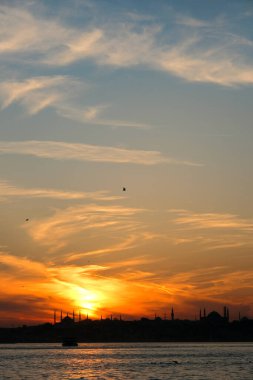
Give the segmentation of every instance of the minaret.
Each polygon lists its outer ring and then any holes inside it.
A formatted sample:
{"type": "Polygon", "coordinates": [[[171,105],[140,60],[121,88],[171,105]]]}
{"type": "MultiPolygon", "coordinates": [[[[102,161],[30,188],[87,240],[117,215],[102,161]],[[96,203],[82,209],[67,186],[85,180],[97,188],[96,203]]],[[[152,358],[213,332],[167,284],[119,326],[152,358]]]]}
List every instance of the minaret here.
{"type": "Polygon", "coordinates": [[[171,313],[171,320],[174,321],[174,311],[172,306],[171,313]]]}
{"type": "Polygon", "coordinates": [[[75,322],[75,314],[73,309],[73,315],[72,313],[73,318],[73,322],[75,322]]]}
{"type": "Polygon", "coordinates": [[[228,307],[224,306],[224,319],[227,319],[227,308],[228,307]]]}
{"type": "Polygon", "coordinates": [[[200,308],[199,314],[199,318],[201,321],[202,317],[202,312],[200,308]]]}
{"type": "Polygon", "coordinates": [[[61,309],[61,315],[60,320],[62,323],[62,311],[61,309]]]}

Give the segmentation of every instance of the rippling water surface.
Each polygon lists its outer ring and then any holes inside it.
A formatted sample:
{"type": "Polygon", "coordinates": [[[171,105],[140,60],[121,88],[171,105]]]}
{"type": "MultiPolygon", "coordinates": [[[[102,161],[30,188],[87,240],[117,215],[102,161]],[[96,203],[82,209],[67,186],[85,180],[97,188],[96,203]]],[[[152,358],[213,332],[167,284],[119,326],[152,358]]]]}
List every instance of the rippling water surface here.
{"type": "Polygon", "coordinates": [[[144,343],[119,343],[117,344],[81,344],[76,348],[64,348],[57,344],[28,344],[0,345],[0,380],[30,379],[34,380],[47,379],[73,379],[77,380],[84,379],[120,379],[134,380],[143,379],[155,380],[166,379],[208,379],[229,380],[234,379],[253,380],[253,343],[144,343]]]}

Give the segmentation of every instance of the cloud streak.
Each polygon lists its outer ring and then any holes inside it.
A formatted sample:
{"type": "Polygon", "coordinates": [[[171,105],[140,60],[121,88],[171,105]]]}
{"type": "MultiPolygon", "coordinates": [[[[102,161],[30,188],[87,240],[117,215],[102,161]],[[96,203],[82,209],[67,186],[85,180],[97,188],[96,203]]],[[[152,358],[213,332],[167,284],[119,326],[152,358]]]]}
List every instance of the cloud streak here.
{"type": "MultiPolygon", "coordinates": [[[[56,210],[52,216],[43,220],[34,220],[24,226],[33,240],[49,247],[55,251],[68,245],[74,235],[77,241],[83,246],[83,237],[81,233],[86,232],[85,239],[86,245],[91,238],[91,242],[97,235],[102,242],[112,238],[115,233],[114,239],[116,239],[117,233],[121,235],[123,231],[128,234],[132,234],[135,229],[139,226],[139,222],[134,219],[134,216],[143,210],[114,205],[105,206],[97,204],[90,204],[86,205],[80,205],[62,210],[56,210]]],[[[120,244],[117,249],[129,247],[133,243],[132,239],[120,244]]],[[[104,246],[100,249],[96,248],[96,253],[106,253],[104,246]]],[[[95,240],[95,245],[97,248],[100,244],[95,240]]],[[[80,258],[77,254],[76,258],[80,258]]]]}
{"type": "Polygon", "coordinates": [[[82,192],[66,191],[54,189],[44,188],[28,188],[18,187],[13,185],[8,181],[4,180],[0,180],[0,199],[3,198],[3,199],[11,197],[30,198],[51,198],[55,199],[64,200],[90,199],[104,201],[110,201],[120,199],[123,197],[109,195],[107,191],[87,192],[82,192]]]}
{"type": "MultiPolygon", "coordinates": [[[[126,250],[132,249],[140,245],[140,234],[133,234],[130,230],[130,235],[126,238],[125,238],[120,242],[114,245],[110,245],[99,249],[89,250],[85,252],[73,253],[68,254],[68,255],[65,260],[66,263],[71,263],[76,262],[86,257],[100,256],[115,253],[121,253],[125,251],[126,250]]],[[[129,227],[132,229],[132,226],[129,225],[124,227],[124,228],[128,233],[129,227]]],[[[136,228],[137,227],[137,223],[135,223],[136,228]]]]}
{"type": "Polygon", "coordinates": [[[0,141],[0,153],[5,154],[10,154],[29,155],[42,158],[47,158],[61,160],[75,160],[97,162],[106,162],[122,164],[155,165],[164,163],[165,164],[170,164],[192,166],[203,166],[197,163],[170,158],[161,154],[159,151],[132,150],[121,148],[85,144],[50,141],[32,141],[14,142],[0,141]]]}
{"type": "Polygon", "coordinates": [[[16,101],[24,105],[30,114],[35,114],[47,107],[52,106],[58,107],[56,106],[66,99],[67,88],[73,88],[77,87],[77,82],[68,77],[60,76],[48,77],[50,76],[42,76],[38,77],[34,77],[20,82],[15,81],[1,82],[0,94],[2,101],[2,109],[6,108],[16,101]]]}
{"type": "Polygon", "coordinates": [[[219,213],[195,213],[190,211],[184,210],[179,210],[178,215],[175,220],[175,223],[179,225],[188,226],[193,229],[219,229],[238,230],[248,232],[252,232],[253,228],[253,221],[245,219],[240,218],[238,215],[226,213],[227,214],[219,213]]]}
{"type": "Polygon", "coordinates": [[[173,240],[175,245],[196,244],[204,248],[206,251],[211,250],[230,249],[244,247],[253,245],[252,230],[253,232],[253,220],[242,218],[238,215],[227,213],[198,213],[187,210],[171,210],[170,212],[175,215],[173,223],[180,228],[175,232],[175,236],[173,240]]]}
{"type": "Polygon", "coordinates": [[[95,125],[118,127],[145,128],[149,128],[149,125],[132,121],[122,120],[107,119],[99,117],[100,113],[109,106],[99,105],[83,107],[79,105],[74,104],[77,98],[83,91],[87,90],[88,86],[84,82],[69,76],[61,76],[40,76],[34,77],[21,81],[5,81],[0,83],[0,98],[2,105],[2,110],[10,106],[15,103],[20,104],[30,115],[34,115],[42,111],[43,109],[51,107],[61,116],[78,122],[95,125]]]}
{"type": "MultiPolygon", "coordinates": [[[[113,22],[113,30],[109,23],[103,25],[96,20],[92,20],[86,28],[78,28],[61,24],[57,19],[46,20],[38,17],[24,8],[1,6],[0,13],[1,33],[4,37],[0,44],[0,53],[7,62],[15,54],[19,54],[19,58],[22,62],[22,54],[30,54],[32,61],[54,66],[67,66],[81,60],[92,60],[98,65],[120,67],[130,67],[140,65],[157,70],[161,70],[191,82],[204,82],[227,86],[253,84],[253,73],[251,56],[241,52],[242,40],[247,41],[243,36],[238,36],[216,20],[202,20],[187,16],[177,14],[170,22],[171,33],[165,34],[163,22],[153,21],[148,24],[137,18],[124,19],[120,22],[113,22]]],[[[248,49],[252,49],[252,41],[247,40],[248,49]]]]}
{"type": "Polygon", "coordinates": [[[110,119],[106,119],[100,116],[104,109],[109,107],[108,106],[100,105],[86,107],[83,109],[75,106],[71,107],[67,105],[62,105],[56,108],[57,113],[61,116],[78,122],[85,123],[91,125],[105,126],[112,127],[124,127],[133,128],[148,129],[152,127],[147,124],[143,123],[125,120],[110,119]]]}

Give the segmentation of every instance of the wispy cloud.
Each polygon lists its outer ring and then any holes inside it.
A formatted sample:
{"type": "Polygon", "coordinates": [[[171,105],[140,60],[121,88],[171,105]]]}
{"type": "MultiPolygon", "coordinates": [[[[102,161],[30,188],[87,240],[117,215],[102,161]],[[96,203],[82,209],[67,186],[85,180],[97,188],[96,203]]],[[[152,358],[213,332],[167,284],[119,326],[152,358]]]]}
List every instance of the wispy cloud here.
{"type": "MultiPolygon", "coordinates": [[[[240,55],[235,53],[227,54],[223,51],[222,46],[219,47],[220,52],[214,52],[212,48],[208,49],[199,49],[189,40],[189,46],[185,48],[179,45],[170,50],[168,50],[162,54],[157,62],[160,68],[184,79],[193,82],[204,82],[222,85],[224,86],[243,85],[251,85],[253,82],[253,71],[251,65],[246,63],[241,60],[240,55]],[[196,51],[193,56],[192,51],[196,51]]],[[[183,44],[185,46],[185,40],[183,44]]]]}
{"type": "MultiPolygon", "coordinates": [[[[123,29],[116,25],[118,29],[117,37],[108,30],[104,30],[96,44],[90,53],[91,58],[93,58],[98,65],[109,65],[119,67],[129,67],[139,65],[147,66],[155,70],[162,70],[171,74],[192,82],[207,82],[227,86],[246,84],[252,84],[253,80],[253,70],[249,57],[243,57],[241,50],[241,43],[242,37],[231,34],[225,34],[225,38],[222,38],[224,31],[214,38],[214,30],[210,31],[210,27],[204,32],[196,32],[196,28],[207,25],[204,21],[192,19],[181,18],[181,22],[187,27],[191,27],[192,31],[187,30],[184,37],[180,36],[173,42],[170,41],[162,45],[159,41],[159,36],[162,35],[162,27],[158,26],[136,30],[131,24],[123,29]],[[212,41],[207,44],[204,42],[210,37],[213,33],[212,41]]],[[[66,56],[72,57],[73,60],[86,58],[86,54],[80,54],[82,48],[80,45],[78,57],[70,48],[66,47],[66,56]]],[[[64,63],[67,59],[63,60],[56,56],[55,61],[64,63]]],[[[248,46],[251,46],[252,42],[248,40],[248,46]]]]}
{"type": "Polygon", "coordinates": [[[17,154],[30,155],[43,158],[48,158],[60,160],[75,160],[99,162],[124,163],[127,163],[143,165],[155,165],[165,163],[170,164],[192,166],[203,166],[197,163],[170,158],[161,154],[160,152],[156,151],[134,150],[112,147],[93,145],[74,143],[70,143],[51,141],[32,141],[14,142],[0,141],[0,153],[9,154],[17,154]]]}
{"type": "Polygon", "coordinates": [[[176,18],[176,23],[177,23],[184,26],[196,28],[200,27],[211,27],[210,22],[192,17],[183,15],[178,15],[176,18]]]}
{"type": "Polygon", "coordinates": [[[250,298],[247,294],[252,290],[252,272],[247,270],[231,270],[230,268],[222,266],[215,266],[208,269],[207,268],[197,269],[186,272],[177,273],[171,277],[168,286],[174,288],[175,292],[180,303],[185,299],[188,305],[196,306],[196,304],[203,305],[219,304],[223,305],[229,303],[240,306],[251,302],[250,298]],[[243,297],[243,303],[241,297],[243,297]]]}
{"type": "Polygon", "coordinates": [[[181,230],[180,235],[185,237],[177,237],[172,239],[172,243],[176,245],[196,245],[196,244],[206,251],[218,250],[231,248],[231,249],[244,247],[249,245],[253,245],[253,240],[250,235],[246,236],[241,233],[232,234],[227,232],[225,235],[221,236],[213,231],[208,231],[204,234],[199,234],[193,233],[189,231],[181,230]]]}
{"type": "Polygon", "coordinates": [[[132,121],[123,120],[107,119],[100,116],[104,109],[110,107],[107,105],[80,106],[80,104],[76,104],[78,96],[83,92],[87,90],[89,86],[82,81],[69,76],[39,76],[20,81],[4,81],[0,83],[0,100],[2,104],[2,110],[15,103],[19,104],[31,115],[36,114],[49,107],[53,108],[60,116],[83,123],[95,125],[115,127],[149,128],[149,125],[132,121]]]}
{"type": "MultiPolygon", "coordinates": [[[[89,249],[85,251],[75,252],[68,252],[63,259],[64,263],[72,263],[78,265],[78,264],[92,260],[94,257],[98,257],[106,259],[108,272],[113,273],[118,273],[119,270],[125,267],[129,267],[151,264],[160,260],[156,257],[148,257],[144,255],[140,256],[136,256],[136,250],[145,245],[150,238],[145,231],[146,226],[138,220],[137,212],[135,216],[135,221],[130,219],[122,223],[121,227],[112,225],[111,231],[107,230],[109,234],[110,232],[112,237],[115,232],[120,232],[116,239],[114,238],[112,243],[105,243],[103,247],[96,249],[89,249]],[[128,259],[122,259],[122,255],[128,250],[128,259]],[[86,258],[86,261],[82,260],[86,258]]],[[[109,237],[108,233],[106,237],[109,237]]],[[[141,213],[140,209],[139,213],[141,213]]]]}
{"type": "Polygon", "coordinates": [[[66,118],[91,125],[105,126],[112,127],[125,127],[134,128],[149,129],[151,126],[147,124],[143,123],[126,120],[108,119],[101,117],[101,113],[103,113],[104,109],[110,107],[103,105],[90,106],[82,108],[74,106],[60,105],[56,110],[59,115],[66,118]]]}
{"type": "Polygon", "coordinates": [[[173,241],[175,245],[188,244],[197,244],[206,250],[237,248],[253,245],[252,230],[253,232],[253,220],[239,217],[238,215],[226,213],[198,213],[187,210],[170,210],[175,216],[173,222],[180,228],[175,233],[173,241]]]}
{"type": "MultiPolygon", "coordinates": [[[[116,232],[124,231],[131,235],[139,224],[133,217],[142,210],[114,205],[105,206],[96,204],[90,204],[86,205],[80,205],[62,210],[58,210],[50,217],[43,220],[34,220],[28,225],[23,225],[34,240],[44,245],[48,246],[55,251],[69,244],[72,237],[75,236],[77,241],[83,241],[82,233],[86,230],[86,244],[90,240],[94,239],[94,236],[99,236],[99,239],[104,242],[111,238],[116,239],[116,232]]],[[[100,249],[96,248],[99,253],[105,252],[104,246],[100,249]]],[[[122,242],[118,248],[122,247],[126,244],[122,242]]],[[[126,245],[131,244],[131,239],[126,245]]],[[[98,241],[94,247],[98,247],[98,241]]]]}
{"type": "Polygon", "coordinates": [[[31,13],[24,7],[20,7],[0,5],[0,22],[2,39],[0,43],[0,52],[6,54],[28,52],[34,51],[38,53],[42,51],[50,51],[51,49],[55,49],[60,46],[63,40],[70,38],[72,31],[62,26],[56,21],[52,21],[45,18],[38,18],[31,13]]]}
{"type": "MultiPolygon", "coordinates": [[[[130,224],[128,220],[128,224],[124,224],[120,229],[124,230],[128,234],[127,238],[125,237],[119,242],[115,244],[110,244],[98,249],[91,249],[83,252],[75,253],[68,253],[65,259],[65,263],[71,263],[78,262],[83,258],[108,255],[114,253],[121,253],[127,250],[129,250],[140,246],[140,240],[142,237],[142,233],[137,234],[132,231],[134,229],[133,226],[138,227],[138,223],[136,222],[130,224]]],[[[114,225],[110,225],[110,227],[114,228],[114,225]]],[[[119,266],[123,265],[121,261],[119,266]]],[[[109,266],[112,267],[111,263],[109,266]]],[[[117,230],[120,228],[116,228],[117,230]]],[[[115,267],[115,263],[113,266],[115,267]]]]}
{"type": "Polygon", "coordinates": [[[109,195],[107,191],[85,192],[66,191],[54,189],[46,188],[27,188],[15,186],[8,181],[4,180],[0,180],[0,200],[10,197],[20,197],[25,198],[23,197],[36,198],[48,198],[72,200],[83,199],[88,199],[104,201],[110,201],[115,200],[123,198],[118,196],[109,195]]]}
{"type": "Polygon", "coordinates": [[[103,31],[95,28],[95,29],[83,33],[79,36],[75,35],[74,38],[69,40],[63,47],[62,51],[55,54],[45,59],[48,64],[61,65],[66,65],[81,59],[84,59],[96,55],[99,48],[99,43],[103,38],[103,31]]]}
{"type": "MultiPolygon", "coordinates": [[[[46,272],[44,264],[35,261],[31,261],[31,260],[25,257],[19,257],[9,254],[5,252],[0,252],[0,264],[4,265],[10,268],[12,268],[13,272],[18,271],[19,271],[19,276],[24,279],[24,277],[30,278],[30,279],[39,277],[44,276],[46,272]]],[[[16,290],[17,289],[13,289],[13,293],[15,294],[16,290]]]]}
{"type": "Polygon", "coordinates": [[[179,210],[176,218],[174,223],[181,225],[188,226],[195,229],[221,229],[238,230],[250,232],[253,230],[253,220],[249,220],[241,218],[238,215],[226,213],[227,214],[217,213],[195,213],[190,211],[184,210],[179,210]]]}
{"type": "Polygon", "coordinates": [[[226,298],[229,294],[230,301],[240,303],[240,294],[242,295],[247,287],[252,288],[252,279],[253,275],[251,271],[245,270],[231,270],[227,267],[212,267],[208,269],[204,268],[182,273],[176,274],[171,278],[172,282],[176,284],[191,284],[193,293],[198,294],[198,299],[205,299],[211,301],[219,300],[222,302],[226,302],[226,298]],[[232,296],[237,289],[237,298],[232,296]]]}
{"type": "Polygon", "coordinates": [[[42,77],[37,79],[35,78],[22,83],[12,82],[8,82],[2,83],[1,88],[1,96],[3,100],[2,105],[3,109],[7,107],[14,101],[16,101],[22,99],[22,100],[26,98],[30,93],[34,93],[36,90],[44,89],[42,88],[48,87],[49,83],[56,82],[51,78],[42,78],[42,77]]]}
{"type": "MultiPolygon", "coordinates": [[[[47,65],[61,66],[68,65],[81,60],[92,60],[98,65],[121,67],[127,67],[142,65],[157,70],[162,70],[191,82],[207,82],[227,86],[249,84],[253,84],[253,72],[251,55],[241,51],[241,41],[246,39],[231,32],[226,24],[219,23],[215,20],[203,20],[188,16],[175,14],[174,20],[170,20],[170,34],[164,31],[164,21],[159,23],[157,19],[146,24],[142,19],[130,17],[119,22],[114,20],[112,29],[110,23],[99,23],[97,19],[91,20],[87,28],[78,28],[61,24],[57,19],[46,20],[36,16],[24,8],[0,6],[0,15],[1,32],[4,37],[0,45],[0,53],[7,62],[11,54],[17,54],[22,61],[22,54],[26,53],[26,63],[28,53],[30,53],[30,61],[43,63],[47,65]],[[181,27],[179,32],[178,23],[181,27]]],[[[252,48],[252,41],[248,40],[248,48],[252,48]]]]}
{"type": "MultiPolygon", "coordinates": [[[[27,110],[29,114],[35,114],[48,107],[53,107],[58,109],[64,106],[75,92],[77,92],[80,85],[77,80],[66,76],[38,76],[40,77],[35,77],[22,81],[6,81],[1,83],[0,92],[0,97],[2,101],[2,109],[3,109],[9,106],[13,103],[20,103],[27,110]]],[[[81,87],[85,87],[83,83],[81,87]]]]}

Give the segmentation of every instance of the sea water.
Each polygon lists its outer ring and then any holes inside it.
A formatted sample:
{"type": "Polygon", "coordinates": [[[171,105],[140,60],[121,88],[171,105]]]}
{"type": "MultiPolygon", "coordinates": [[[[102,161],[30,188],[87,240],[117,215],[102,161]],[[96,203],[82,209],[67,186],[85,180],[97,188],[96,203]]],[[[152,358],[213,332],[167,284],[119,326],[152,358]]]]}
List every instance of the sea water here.
{"type": "Polygon", "coordinates": [[[69,348],[63,347],[59,344],[26,344],[0,345],[0,379],[21,380],[35,380],[48,379],[52,380],[73,379],[78,380],[93,379],[110,380],[115,379],[140,380],[185,379],[183,380],[198,379],[226,380],[236,379],[253,380],[253,343],[124,343],[88,344],[82,343],[77,347],[69,348]]]}

